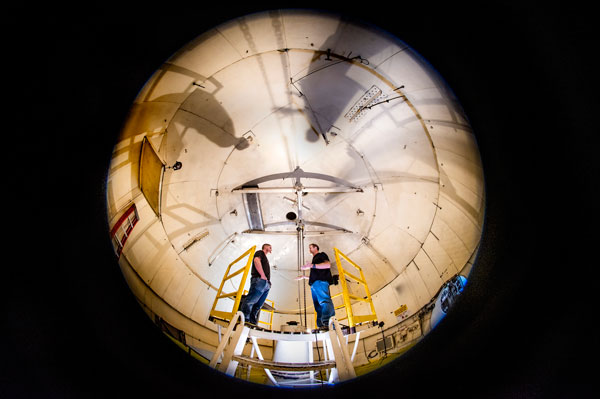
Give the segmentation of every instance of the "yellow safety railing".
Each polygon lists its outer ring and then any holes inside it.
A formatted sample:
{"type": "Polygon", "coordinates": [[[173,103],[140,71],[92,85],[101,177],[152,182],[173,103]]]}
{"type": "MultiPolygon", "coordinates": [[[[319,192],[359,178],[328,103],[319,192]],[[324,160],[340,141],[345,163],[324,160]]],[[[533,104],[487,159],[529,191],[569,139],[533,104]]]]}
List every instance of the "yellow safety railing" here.
{"type": "Polygon", "coordinates": [[[262,307],[261,312],[265,312],[270,314],[268,322],[265,322],[259,319],[258,318],[258,323],[262,323],[268,326],[269,330],[272,330],[272,326],[274,311],[274,301],[267,299],[266,298],[265,302],[269,302],[271,307],[271,309],[267,309],[263,308],[262,307]]]}
{"type": "MultiPolygon", "coordinates": [[[[265,299],[265,304],[266,302],[267,306],[263,305],[263,308],[261,308],[258,319],[258,323],[261,323],[267,325],[269,330],[272,330],[272,326],[274,311],[274,301],[273,301],[269,299],[265,299]],[[260,314],[263,312],[269,313],[269,321],[267,322],[260,320],[260,314]]],[[[249,290],[244,290],[244,295],[247,295],[248,291],[249,290]]]]}
{"type": "Polygon", "coordinates": [[[343,304],[334,308],[337,309],[345,308],[346,312],[346,317],[338,319],[341,320],[348,319],[349,327],[353,327],[362,323],[372,321],[377,321],[377,316],[369,290],[361,267],[356,264],[338,249],[334,247],[336,261],[339,274],[339,279],[343,291],[331,297],[333,299],[341,296],[343,300],[343,304]],[[346,276],[350,279],[354,280],[364,287],[366,295],[365,297],[360,297],[349,293],[346,280],[346,276]],[[363,315],[355,315],[352,306],[351,300],[366,302],[370,305],[371,314],[363,315]],[[344,269],[342,265],[341,258],[345,259],[352,266],[358,270],[360,278],[344,269]]]}
{"type": "MultiPolygon", "coordinates": [[[[345,309],[346,307],[345,303],[343,301],[342,304],[337,306],[336,307],[334,303],[334,311],[336,311],[340,309],[345,309]]],[[[337,298],[342,296],[343,292],[340,292],[336,294],[331,296],[332,301],[337,298]]],[[[315,329],[317,325],[317,313],[315,310],[314,314],[313,312],[314,318],[313,318],[315,329]]],[[[338,320],[343,320],[347,318],[348,317],[343,317],[338,320]]]]}
{"type": "Polygon", "coordinates": [[[229,264],[215,298],[210,314],[209,319],[216,318],[228,321],[232,320],[238,310],[244,289],[248,274],[252,265],[253,257],[257,246],[253,246],[234,261],[229,264]],[[223,294],[223,288],[226,281],[242,273],[243,274],[237,291],[223,294]],[[234,304],[232,310],[228,312],[216,310],[218,301],[225,298],[230,298],[234,300],[234,304]],[[230,274],[231,267],[247,256],[248,254],[248,259],[244,267],[230,274]]]}

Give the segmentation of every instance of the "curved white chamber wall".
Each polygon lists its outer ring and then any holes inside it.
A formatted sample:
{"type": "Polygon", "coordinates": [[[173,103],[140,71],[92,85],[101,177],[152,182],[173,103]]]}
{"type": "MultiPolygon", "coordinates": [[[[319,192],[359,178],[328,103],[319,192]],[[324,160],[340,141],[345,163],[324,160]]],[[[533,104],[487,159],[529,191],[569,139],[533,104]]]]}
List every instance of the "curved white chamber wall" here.
{"type": "MultiPolygon", "coordinates": [[[[304,309],[304,287],[294,279],[298,274],[297,238],[293,224],[286,219],[287,212],[298,212],[295,193],[260,193],[264,234],[251,233],[242,195],[232,189],[263,176],[300,170],[331,176],[361,188],[362,192],[336,193],[310,192],[302,197],[302,219],[307,222],[304,257],[310,259],[307,244],[314,241],[333,260],[333,247],[338,248],[363,268],[379,320],[389,328],[402,322],[393,312],[405,304],[409,310],[404,316],[414,315],[435,298],[443,284],[458,274],[468,276],[481,236],[484,211],[484,178],[477,144],[457,99],[431,66],[400,40],[375,28],[332,15],[309,11],[281,10],[241,17],[209,30],[174,54],[149,80],[138,96],[115,147],[109,175],[107,198],[111,227],[135,203],[139,220],[131,230],[118,260],[133,292],[149,314],[157,316],[185,333],[187,344],[207,354],[217,346],[217,326],[207,319],[227,265],[253,245],[271,244],[272,289],[268,297],[275,302],[274,328],[293,320],[304,322],[298,313],[304,309]],[[140,148],[146,136],[164,164],[159,216],[153,211],[139,185],[140,148]],[[326,234],[310,235],[311,231],[326,230],[326,234]]],[[[260,187],[293,187],[294,178],[263,182],[260,187]]],[[[330,187],[334,182],[316,179],[303,179],[304,186],[330,187]]],[[[306,285],[308,321],[312,326],[310,291],[306,285]]],[[[356,363],[364,362],[366,353],[358,354],[356,363]]]]}

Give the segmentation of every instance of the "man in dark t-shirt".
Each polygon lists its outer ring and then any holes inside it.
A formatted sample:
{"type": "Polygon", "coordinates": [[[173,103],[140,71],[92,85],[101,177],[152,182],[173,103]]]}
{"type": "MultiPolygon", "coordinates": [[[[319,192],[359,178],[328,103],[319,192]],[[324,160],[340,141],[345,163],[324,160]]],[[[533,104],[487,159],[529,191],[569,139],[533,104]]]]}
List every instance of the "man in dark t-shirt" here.
{"type": "Polygon", "coordinates": [[[323,252],[319,252],[319,246],[316,244],[309,244],[309,251],[313,256],[312,261],[301,267],[302,271],[310,269],[309,282],[314,306],[317,316],[317,327],[321,330],[328,330],[329,319],[336,314],[330,294],[329,287],[333,282],[330,262],[327,254],[323,252]]]}
{"type": "Polygon", "coordinates": [[[270,278],[270,267],[268,259],[266,255],[272,251],[272,246],[266,243],[262,245],[262,249],[255,252],[251,272],[251,279],[249,291],[240,308],[244,315],[245,321],[253,325],[257,325],[260,311],[267,297],[271,287],[270,278]]]}

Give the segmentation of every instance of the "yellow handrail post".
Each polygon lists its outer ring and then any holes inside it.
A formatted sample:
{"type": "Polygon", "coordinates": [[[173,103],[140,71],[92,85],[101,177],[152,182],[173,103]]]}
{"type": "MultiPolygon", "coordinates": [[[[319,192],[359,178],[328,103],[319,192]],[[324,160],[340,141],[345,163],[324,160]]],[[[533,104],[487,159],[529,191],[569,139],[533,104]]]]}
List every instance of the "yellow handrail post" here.
{"type": "Polygon", "coordinates": [[[234,305],[232,312],[232,316],[237,312],[241,301],[242,294],[246,281],[249,272],[252,265],[254,252],[255,252],[256,246],[254,246],[251,248],[234,261],[234,263],[238,261],[244,257],[248,253],[250,253],[244,271],[237,293],[234,305]]]}
{"type": "Polygon", "coordinates": [[[346,312],[350,327],[353,327],[353,314],[349,296],[348,295],[348,289],[344,269],[341,263],[340,254],[341,253],[336,247],[334,249],[338,271],[340,275],[339,281],[341,282],[342,286],[342,296],[345,307],[346,308],[346,312]]]}
{"type": "MultiPolygon", "coordinates": [[[[274,314],[274,301],[269,299],[265,299],[265,303],[269,302],[270,304],[271,309],[267,309],[263,308],[260,309],[259,316],[257,322],[257,323],[261,323],[267,325],[271,331],[272,329],[272,325],[274,314]],[[269,313],[269,322],[267,322],[260,320],[260,314],[261,316],[263,311],[264,312],[269,313]]],[[[247,295],[248,294],[248,290],[244,290],[243,295],[247,295]]]]}
{"type": "MultiPolygon", "coordinates": [[[[270,330],[272,330],[272,326],[274,314],[274,310],[271,310],[261,309],[261,312],[264,312],[262,311],[269,313],[269,322],[265,322],[260,320],[260,316],[258,322],[258,323],[262,323],[267,325],[270,330]]],[[[271,306],[272,309],[274,309],[274,301],[270,300],[271,299],[266,299],[265,302],[270,302],[271,306]]]]}
{"type": "Polygon", "coordinates": [[[247,277],[251,267],[256,246],[256,245],[245,252],[235,260],[228,265],[222,281],[218,290],[210,313],[210,317],[217,317],[228,321],[231,320],[238,310],[247,277]],[[241,273],[243,270],[243,274],[237,292],[224,295],[222,295],[222,292],[225,282],[241,273]],[[235,293],[235,298],[234,305],[231,312],[222,312],[216,310],[217,302],[222,298],[234,296],[235,293]],[[245,266],[231,274],[230,273],[231,267],[247,255],[249,255],[245,266]]]}
{"type": "Polygon", "coordinates": [[[366,282],[362,269],[360,269],[360,271],[361,279],[365,282],[364,286],[366,294],[368,299],[368,303],[370,304],[371,311],[373,315],[376,315],[376,313],[373,302],[371,296],[370,292],[366,283],[366,282]]]}
{"type": "Polygon", "coordinates": [[[338,249],[334,247],[335,256],[342,286],[342,296],[348,319],[349,327],[353,327],[358,324],[368,321],[376,321],[377,317],[375,309],[362,268],[350,259],[338,249]],[[350,301],[351,297],[354,299],[370,303],[371,314],[367,315],[355,316],[350,301]],[[356,281],[365,288],[366,298],[365,299],[349,294],[346,280],[346,276],[356,281]],[[351,273],[345,271],[341,263],[341,256],[360,272],[360,278],[351,273]]]}

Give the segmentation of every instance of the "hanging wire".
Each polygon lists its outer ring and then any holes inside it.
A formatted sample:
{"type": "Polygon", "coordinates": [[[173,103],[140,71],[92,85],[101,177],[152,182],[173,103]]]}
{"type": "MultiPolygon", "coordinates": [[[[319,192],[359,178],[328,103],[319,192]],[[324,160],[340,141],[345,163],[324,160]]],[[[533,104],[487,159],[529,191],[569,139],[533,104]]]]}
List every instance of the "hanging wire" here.
{"type": "MultiPolygon", "coordinates": [[[[315,337],[315,342],[316,344],[319,361],[320,363],[321,361],[321,359],[319,347],[317,336],[317,331],[316,329],[314,333],[315,337]]],[[[322,387],[323,385],[323,380],[322,371],[323,370],[319,369],[319,378],[321,385],[322,387]]],[[[325,352],[325,347],[324,350],[325,352]]]]}

